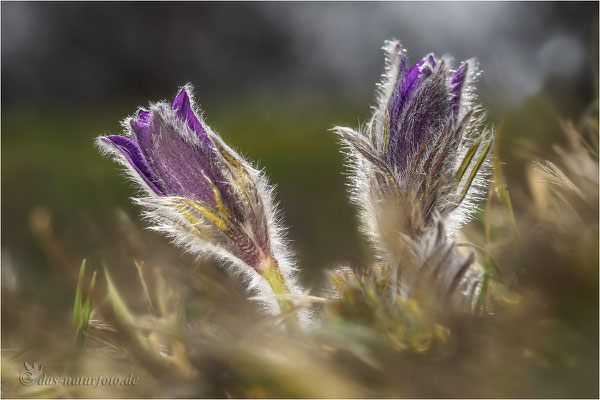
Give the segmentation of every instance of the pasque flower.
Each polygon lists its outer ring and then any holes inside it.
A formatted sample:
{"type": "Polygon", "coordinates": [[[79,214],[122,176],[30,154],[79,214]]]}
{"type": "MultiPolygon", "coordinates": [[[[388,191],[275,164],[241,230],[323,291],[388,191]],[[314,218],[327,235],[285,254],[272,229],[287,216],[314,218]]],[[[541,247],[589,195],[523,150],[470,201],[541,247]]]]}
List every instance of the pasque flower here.
{"type": "MultiPolygon", "coordinates": [[[[428,249],[448,247],[427,245],[431,237],[446,241],[470,217],[486,187],[489,165],[486,157],[491,147],[493,134],[482,126],[483,114],[475,102],[473,83],[478,74],[475,61],[465,62],[455,71],[448,57],[436,58],[432,53],[410,67],[404,50],[398,41],[387,41],[384,48],[387,54],[385,74],[379,88],[379,98],[370,121],[359,131],[343,127],[335,128],[349,148],[353,170],[352,199],[361,212],[363,229],[384,261],[393,265],[411,258],[420,271],[424,260],[429,258],[428,249]],[[446,232],[443,236],[438,235],[439,230],[446,232]]],[[[410,280],[416,279],[417,271],[412,272],[410,280]]]]}
{"type": "MultiPolygon", "coordinates": [[[[185,86],[179,93],[171,105],[161,102],[153,104],[147,109],[141,109],[123,122],[125,136],[104,136],[97,139],[98,146],[125,166],[131,178],[139,184],[144,196],[134,200],[145,208],[145,214],[154,224],[153,229],[166,234],[178,245],[193,253],[212,256],[229,262],[233,271],[244,276],[252,287],[268,298],[270,294],[285,295],[301,293],[294,280],[294,272],[277,218],[277,214],[273,201],[272,190],[265,177],[225,143],[202,119],[196,111],[191,96],[191,87],[185,86]]],[[[289,300],[270,300],[268,306],[272,312],[291,308],[294,304],[289,300]]]]}

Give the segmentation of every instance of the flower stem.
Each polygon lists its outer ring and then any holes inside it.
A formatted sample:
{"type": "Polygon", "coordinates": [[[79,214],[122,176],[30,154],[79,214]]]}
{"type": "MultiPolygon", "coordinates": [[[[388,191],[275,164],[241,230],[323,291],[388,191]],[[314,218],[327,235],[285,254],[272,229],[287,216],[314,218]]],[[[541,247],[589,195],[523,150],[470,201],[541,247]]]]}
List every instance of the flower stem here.
{"type": "MultiPolygon", "coordinates": [[[[267,280],[275,295],[282,295],[291,294],[288,286],[276,260],[272,259],[263,264],[264,266],[262,276],[267,280]]],[[[284,313],[294,309],[295,305],[290,299],[277,299],[281,312],[284,313]]],[[[295,313],[292,317],[286,320],[287,327],[297,326],[299,323],[297,315],[295,313]]]]}

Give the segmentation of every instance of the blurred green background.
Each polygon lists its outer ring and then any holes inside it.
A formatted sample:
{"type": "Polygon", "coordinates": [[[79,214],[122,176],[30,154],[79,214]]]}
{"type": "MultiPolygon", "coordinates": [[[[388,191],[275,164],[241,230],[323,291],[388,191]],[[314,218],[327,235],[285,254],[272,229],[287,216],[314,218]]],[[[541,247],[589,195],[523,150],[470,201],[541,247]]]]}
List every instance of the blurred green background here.
{"type": "MultiPolygon", "coordinates": [[[[356,126],[368,120],[375,97],[375,85],[383,71],[383,40],[394,37],[402,41],[412,62],[430,52],[454,55],[458,61],[476,56],[483,71],[479,87],[479,100],[489,113],[488,123],[503,127],[498,144],[516,206],[526,191],[523,171],[527,162],[550,156],[552,143],[564,141],[558,120],[575,119],[597,98],[598,52],[598,3],[431,3],[15,3],[2,2],[2,251],[3,281],[15,281],[19,291],[44,303],[48,309],[61,310],[72,302],[72,289],[52,267],[52,258],[32,229],[32,211],[41,208],[52,215],[56,235],[74,263],[87,256],[97,266],[118,251],[124,258],[137,256],[134,250],[116,244],[120,242],[116,209],[123,209],[140,229],[147,225],[138,219],[139,209],[131,204],[132,188],[112,162],[101,157],[92,144],[96,135],[121,133],[120,121],[148,102],[172,98],[182,84],[192,82],[208,123],[231,145],[263,168],[277,188],[277,195],[302,272],[301,278],[308,287],[322,288],[326,269],[348,262],[358,268],[372,259],[367,245],[357,230],[357,218],[347,199],[344,159],[337,139],[329,130],[335,125],[356,126]]],[[[145,238],[163,244],[162,249],[170,248],[161,237],[150,232],[145,238]]]]}

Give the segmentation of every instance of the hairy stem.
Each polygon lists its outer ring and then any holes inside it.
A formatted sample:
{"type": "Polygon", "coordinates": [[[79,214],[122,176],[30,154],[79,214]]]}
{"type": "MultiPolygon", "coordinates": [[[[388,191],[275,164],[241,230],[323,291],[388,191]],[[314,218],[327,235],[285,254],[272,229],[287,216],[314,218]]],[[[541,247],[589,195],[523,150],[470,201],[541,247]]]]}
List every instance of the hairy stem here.
{"type": "MultiPolygon", "coordinates": [[[[277,260],[273,259],[270,259],[263,264],[262,276],[267,280],[275,295],[287,295],[291,294],[290,290],[280,269],[277,260]]],[[[284,313],[294,309],[295,305],[290,299],[277,299],[281,312],[284,313]]],[[[297,316],[295,313],[291,318],[287,319],[287,323],[288,327],[297,326],[299,321],[297,316]]]]}

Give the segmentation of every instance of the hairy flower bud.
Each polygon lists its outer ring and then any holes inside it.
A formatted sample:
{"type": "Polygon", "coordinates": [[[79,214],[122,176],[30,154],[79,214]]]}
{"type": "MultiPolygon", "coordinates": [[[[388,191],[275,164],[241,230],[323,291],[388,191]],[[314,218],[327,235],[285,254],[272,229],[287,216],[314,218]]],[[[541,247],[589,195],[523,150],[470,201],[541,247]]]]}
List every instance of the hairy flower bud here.
{"type": "MultiPolygon", "coordinates": [[[[145,214],[154,224],[154,229],[168,235],[176,244],[193,253],[212,256],[230,262],[236,272],[246,277],[250,285],[266,297],[270,294],[280,295],[301,294],[294,281],[293,270],[278,222],[271,188],[263,174],[254,168],[210,129],[194,110],[190,87],[186,86],[177,95],[172,105],[160,102],[150,106],[148,110],[141,109],[133,116],[124,120],[125,136],[107,136],[97,138],[98,146],[127,167],[130,176],[139,184],[145,196],[134,200],[146,210],[145,214]]],[[[272,312],[277,312],[279,308],[288,309],[294,305],[290,300],[271,300],[269,306],[272,312]]]]}
{"type": "MultiPolygon", "coordinates": [[[[475,96],[473,82],[478,74],[474,60],[463,63],[457,70],[452,70],[449,57],[435,58],[432,53],[410,67],[405,52],[398,41],[388,41],[384,48],[387,54],[385,74],[379,88],[379,99],[369,123],[359,131],[343,127],[334,128],[349,148],[353,171],[352,200],[360,209],[363,230],[370,239],[383,262],[394,265],[410,259],[406,264],[421,267],[422,261],[428,258],[427,250],[435,247],[428,244],[429,237],[442,237],[429,231],[444,232],[444,241],[471,217],[478,201],[486,188],[489,165],[487,156],[492,144],[493,132],[482,127],[483,116],[479,107],[474,104],[475,96]]],[[[404,292],[411,291],[411,282],[420,272],[404,271],[404,292]]]]}

